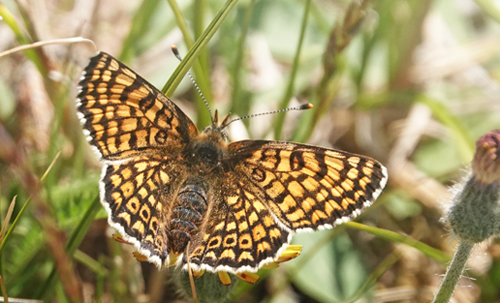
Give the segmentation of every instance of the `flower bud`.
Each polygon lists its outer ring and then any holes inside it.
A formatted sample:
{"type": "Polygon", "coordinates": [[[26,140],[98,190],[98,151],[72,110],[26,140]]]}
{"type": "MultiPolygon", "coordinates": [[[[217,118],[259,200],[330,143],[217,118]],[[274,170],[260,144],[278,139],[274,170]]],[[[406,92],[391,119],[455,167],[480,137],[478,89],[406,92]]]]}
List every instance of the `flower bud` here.
{"type": "Polygon", "coordinates": [[[476,151],[472,165],[472,172],[463,184],[459,185],[448,214],[448,219],[455,234],[461,238],[461,240],[473,243],[479,243],[494,235],[499,229],[500,209],[499,211],[500,189],[500,131],[496,130],[487,133],[476,142],[476,151]]]}
{"type": "Polygon", "coordinates": [[[472,165],[472,169],[475,179],[486,185],[500,182],[500,130],[495,130],[489,132],[481,137],[476,143],[476,153],[472,165]]]}

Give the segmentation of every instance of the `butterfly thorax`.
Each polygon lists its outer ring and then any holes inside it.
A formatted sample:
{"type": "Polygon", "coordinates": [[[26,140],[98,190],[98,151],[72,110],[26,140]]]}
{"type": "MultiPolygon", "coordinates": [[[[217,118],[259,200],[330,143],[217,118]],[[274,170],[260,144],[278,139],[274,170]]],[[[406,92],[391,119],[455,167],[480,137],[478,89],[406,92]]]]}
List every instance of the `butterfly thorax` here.
{"type": "Polygon", "coordinates": [[[188,165],[194,174],[205,174],[213,172],[214,169],[220,168],[225,156],[224,154],[227,149],[225,131],[221,131],[219,127],[207,127],[200,135],[193,139],[191,141],[186,148],[185,152],[188,165]]]}

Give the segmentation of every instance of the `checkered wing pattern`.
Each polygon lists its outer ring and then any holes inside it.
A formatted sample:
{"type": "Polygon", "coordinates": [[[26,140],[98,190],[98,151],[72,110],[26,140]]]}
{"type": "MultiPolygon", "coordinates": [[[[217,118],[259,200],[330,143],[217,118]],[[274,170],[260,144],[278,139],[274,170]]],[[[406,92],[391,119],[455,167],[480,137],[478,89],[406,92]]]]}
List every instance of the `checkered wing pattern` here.
{"type": "Polygon", "coordinates": [[[77,112],[88,140],[92,148],[104,162],[100,185],[101,202],[108,212],[108,222],[122,234],[127,241],[134,243],[141,253],[147,256],[149,260],[161,266],[168,257],[169,251],[166,234],[167,230],[165,217],[169,215],[169,210],[175,198],[173,194],[179,188],[179,182],[187,172],[181,153],[192,138],[198,135],[198,130],[192,121],[173,103],[163,94],[139,75],[110,55],[100,51],[90,59],[79,83],[79,92],[77,102],[77,112]]]}
{"type": "Polygon", "coordinates": [[[191,253],[190,262],[201,269],[222,270],[233,272],[255,271],[263,265],[276,260],[289,243],[293,232],[310,231],[333,227],[356,216],[379,196],[387,181],[387,171],[379,162],[367,157],[315,146],[286,142],[249,140],[229,144],[227,164],[231,169],[221,187],[225,189],[221,199],[223,207],[218,208],[221,213],[212,216],[211,227],[191,253]]]}
{"type": "Polygon", "coordinates": [[[100,186],[101,200],[109,215],[108,222],[139,249],[146,259],[161,267],[169,263],[169,254],[185,253],[182,260],[193,268],[238,273],[247,271],[254,272],[265,264],[276,261],[286,248],[295,232],[331,228],[356,216],[379,196],[387,181],[387,171],[380,163],[370,158],[345,152],[308,145],[287,142],[250,140],[236,142],[226,145],[223,133],[224,122],[220,125],[216,114],[213,125],[200,134],[192,121],[173,103],[157,89],[122,63],[108,54],[101,52],[90,59],[80,82],[77,106],[78,114],[91,147],[104,162],[100,186]]]}
{"type": "Polygon", "coordinates": [[[176,149],[186,145],[190,138],[198,134],[198,130],[192,121],[172,102],[162,93],[144,79],[122,63],[107,53],[101,52],[93,56],[84,71],[79,84],[79,93],[77,97],[77,108],[79,117],[90,145],[102,160],[121,160],[133,157],[140,154],[153,153],[166,146],[176,149]]]}
{"type": "Polygon", "coordinates": [[[159,267],[167,261],[170,250],[167,241],[167,222],[166,217],[171,213],[172,203],[176,199],[173,195],[180,185],[186,173],[182,166],[171,164],[179,162],[175,155],[167,155],[154,154],[139,156],[122,163],[107,165],[103,167],[101,185],[101,200],[109,215],[108,222],[123,235],[126,240],[136,245],[140,252],[159,267]]]}
{"type": "Polygon", "coordinates": [[[246,179],[230,173],[223,180],[220,185],[221,190],[217,198],[219,207],[214,207],[205,233],[200,236],[198,241],[193,241],[194,245],[191,252],[188,252],[190,265],[195,268],[213,271],[225,271],[235,273],[248,271],[255,272],[263,265],[274,261],[286,247],[291,240],[292,233],[282,227],[264,201],[256,194],[256,190],[250,186],[246,179]]]}
{"type": "Polygon", "coordinates": [[[386,168],[376,161],[370,158],[341,151],[314,146],[287,142],[267,141],[243,141],[230,144],[228,148],[230,153],[238,160],[234,166],[237,173],[247,178],[248,182],[252,184],[256,195],[262,198],[271,211],[287,229],[295,231],[331,228],[356,216],[379,196],[387,181],[387,173],[386,168]]]}

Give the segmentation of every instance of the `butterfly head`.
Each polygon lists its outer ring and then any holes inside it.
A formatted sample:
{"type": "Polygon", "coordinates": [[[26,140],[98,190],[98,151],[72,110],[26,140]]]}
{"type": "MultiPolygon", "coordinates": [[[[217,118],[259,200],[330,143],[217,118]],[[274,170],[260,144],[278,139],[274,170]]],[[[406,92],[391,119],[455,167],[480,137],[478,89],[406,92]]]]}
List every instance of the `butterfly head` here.
{"type": "Polygon", "coordinates": [[[219,120],[219,115],[217,110],[216,109],[214,117],[212,119],[212,125],[208,126],[203,130],[203,134],[215,142],[220,141],[226,142],[228,139],[228,135],[226,130],[225,129],[228,124],[227,122],[228,122],[230,115],[227,115],[220,123],[219,120]]]}

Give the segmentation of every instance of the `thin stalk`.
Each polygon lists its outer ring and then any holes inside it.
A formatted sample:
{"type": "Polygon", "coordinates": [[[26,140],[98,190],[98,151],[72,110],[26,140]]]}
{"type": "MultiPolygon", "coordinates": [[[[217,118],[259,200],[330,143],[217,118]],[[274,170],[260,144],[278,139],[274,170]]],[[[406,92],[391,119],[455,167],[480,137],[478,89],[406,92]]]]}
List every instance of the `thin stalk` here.
{"type": "MultiPolygon", "coordinates": [[[[20,219],[27,208],[31,200],[31,195],[30,195],[19,212],[14,220],[14,221],[5,235],[0,244],[0,255],[5,245],[10,237],[10,236],[17,225],[20,219]]],[[[60,156],[60,152],[56,154],[56,155],[44,173],[40,179],[40,183],[42,183],[46,178],[48,174],[51,170],[53,168],[54,164],[60,156]]]]}
{"type": "MultiPolygon", "coordinates": [[[[72,257],[74,253],[80,244],[100,208],[100,201],[99,197],[96,197],[89,207],[76,228],[75,228],[65,246],[65,250],[68,256],[72,257]]],[[[36,298],[43,298],[47,295],[49,290],[53,288],[55,284],[57,275],[57,270],[55,266],[54,266],[48,277],[43,285],[39,288],[36,298]]]]}
{"type": "MultiPolygon", "coordinates": [[[[201,63],[202,58],[201,57],[194,61],[192,66],[196,77],[197,83],[210,106],[211,100],[211,92],[208,71],[201,63]]],[[[188,49],[192,49],[194,44],[192,36],[189,31],[185,18],[175,0],[168,0],[175,17],[178,25],[183,35],[184,41],[188,49]]],[[[198,126],[202,128],[210,124],[211,120],[205,106],[203,99],[197,94],[195,95],[198,117],[198,126]]],[[[170,97],[173,93],[173,90],[169,90],[166,94],[170,97]]],[[[186,57],[183,61],[188,58],[186,57]]]]}
{"type": "MultiPolygon", "coordinates": [[[[105,278],[103,273],[97,272],[96,275],[96,282],[95,293],[94,298],[95,302],[99,303],[103,301],[102,298],[103,298],[104,290],[104,284],[105,278]]],[[[104,260],[104,256],[100,254],[98,261],[101,267],[105,269],[104,260]]],[[[110,272],[106,272],[107,275],[110,272]]]]}
{"type": "Polygon", "coordinates": [[[233,81],[233,88],[231,102],[231,111],[241,116],[249,113],[242,110],[245,106],[241,102],[240,94],[241,84],[241,72],[242,66],[245,50],[245,44],[252,15],[256,0],[252,0],[248,6],[246,10],[243,22],[241,33],[238,42],[236,50],[236,56],[232,73],[233,81]]]}
{"type": "Polygon", "coordinates": [[[461,276],[471,252],[474,245],[472,242],[461,241],[453,258],[452,262],[440,287],[433,302],[436,303],[448,303],[461,276]]]}
{"type": "Polygon", "coordinates": [[[188,52],[182,61],[176,69],[172,75],[163,87],[162,90],[166,95],[171,95],[187,72],[189,68],[193,63],[202,50],[208,43],[220,26],[223,21],[227,16],[233,7],[237,4],[238,0],[228,0],[212,21],[207,28],[194,44],[192,48],[188,52]]]}
{"type": "Polygon", "coordinates": [[[8,295],[7,294],[6,289],[3,282],[3,279],[0,275],[0,284],[4,300],[4,302],[9,303],[8,295]]]}
{"type": "Polygon", "coordinates": [[[92,44],[95,50],[97,50],[97,46],[95,44],[92,40],[80,37],[74,37],[72,38],[55,39],[44,41],[36,42],[29,44],[24,44],[10,49],[0,53],[0,58],[5,57],[14,53],[21,51],[25,51],[33,49],[39,47],[47,45],[58,44],[68,44],[79,43],[83,42],[92,44]]]}
{"type": "MultiPolygon", "coordinates": [[[[312,0],[307,0],[305,3],[304,15],[302,21],[300,34],[298,42],[297,48],[293,62],[291,74],[288,83],[287,88],[278,108],[281,109],[288,107],[290,101],[294,93],[294,85],[297,74],[300,58],[301,53],[306,31],[311,4],[312,0]]],[[[285,119],[286,114],[277,115],[275,125],[275,133],[274,137],[278,141],[281,137],[282,130],[285,119]]]]}
{"type": "Polygon", "coordinates": [[[360,28],[366,14],[364,13],[370,0],[364,0],[362,1],[352,1],[345,14],[342,23],[337,23],[331,30],[330,35],[323,57],[323,76],[312,95],[310,101],[315,106],[313,111],[308,112],[301,117],[301,121],[297,127],[292,139],[295,141],[306,141],[312,134],[318,121],[328,110],[338,93],[341,81],[342,72],[345,68],[345,64],[341,57],[342,52],[350,43],[360,28]]]}

